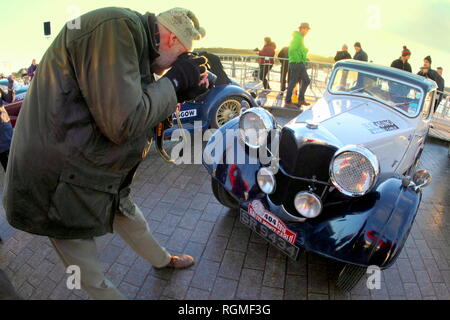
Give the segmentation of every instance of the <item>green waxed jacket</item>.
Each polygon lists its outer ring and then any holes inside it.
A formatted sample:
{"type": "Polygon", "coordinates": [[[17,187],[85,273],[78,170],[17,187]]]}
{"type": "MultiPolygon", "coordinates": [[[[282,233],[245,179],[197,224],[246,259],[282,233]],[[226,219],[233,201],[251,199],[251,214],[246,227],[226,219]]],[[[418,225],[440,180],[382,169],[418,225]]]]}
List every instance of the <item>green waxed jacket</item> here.
{"type": "Polygon", "coordinates": [[[115,214],[119,211],[132,216],[135,208],[129,196],[133,174],[147,152],[152,138],[152,128],[174,112],[177,104],[176,93],[170,81],[165,78],[155,82],[150,65],[158,55],[154,42],[155,15],[149,13],[142,15],[129,9],[115,8],[102,8],[81,16],[81,29],[76,29],[65,26],[45,53],[22,106],[14,132],[5,181],[3,202],[9,223],[16,228],[35,234],[65,239],[91,238],[111,232],[115,214]]]}
{"type": "Polygon", "coordinates": [[[289,62],[292,63],[298,63],[302,62],[303,63],[308,61],[307,58],[307,52],[306,48],[304,44],[304,36],[297,31],[294,31],[292,40],[290,44],[289,51],[289,62]]]}

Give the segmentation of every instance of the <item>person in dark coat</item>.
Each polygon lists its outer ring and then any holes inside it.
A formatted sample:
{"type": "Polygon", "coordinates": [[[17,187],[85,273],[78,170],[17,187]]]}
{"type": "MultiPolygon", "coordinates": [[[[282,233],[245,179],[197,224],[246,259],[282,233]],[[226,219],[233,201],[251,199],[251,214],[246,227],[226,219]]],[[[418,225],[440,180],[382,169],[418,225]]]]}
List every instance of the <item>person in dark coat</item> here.
{"type": "Polygon", "coordinates": [[[391,67],[395,68],[409,72],[412,72],[412,70],[411,66],[408,61],[410,59],[411,55],[411,51],[405,46],[403,46],[402,54],[401,57],[395,60],[391,63],[391,67]]]}
{"type": "MultiPolygon", "coordinates": [[[[444,83],[443,78],[439,76],[438,72],[434,70],[431,68],[432,60],[430,56],[424,57],[424,61],[423,65],[418,73],[418,75],[420,75],[431,80],[435,81],[438,87],[438,91],[443,92],[444,90],[444,83]]],[[[438,95],[434,108],[435,112],[440,102],[440,97],[438,95]]]]}
{"type": "Polygon", "coordinates": [[[344,44],[341,51],[337,51],[337,53],[335,57],[334,56],[334,61],[337,62],[341,60],[347,59],[351,59],[352,58],[349,52],[348,51],[348,46],[345,44],[344,44]]]}
{"type": "Polygon", "coordinates": [[[366,52],[362,49],[360,42],[357,42],[354,44],[355,54],[353,58],[355,60],[363,61],[368,62],[368,56],[366,52]]]}
{"type": "Polygon", "coordinates": [[[443,88],[441,89],[443,90],[439,89],[438,90],[442,91],[438,93],[438,96],[436,104],[436,108],[437,108],[444,97],[445,83],[445,81],[443,77],[442,76],[443,72],[443,68],[442,67],[438,67],[436,70],[436,71],[438,74],[438,79],[437,77],[438,83],[438,88],[443,88]]]}
{"type": "Polygon", "coordinates": [[[268,80],[268,75],[270,70],[271,70],[274,63],[274,59],[276,46],[269,36],[263,39],[265,44],[263,49],[258,52],[259,57],[258,62],[260,66],[259,75],[259,80],[263,81],[263,85],[264,89],[271,90],[268,80]]]}
{"type": "Polygon", "coordinates": [[[286,81],[288,81],[288,76],[289,62],[288,57],[289,59],[289,46],[288,48],[287,46],[282,48],[280,52],[278,54],[278,58],[280,58],[281,67],[280,80],[281,87],[280,88],[281,92],[286,90],[286,81]]]}
{"type": "Polygon", "coordinates": [[[35,59],[33,59],[31,64],[27,71],[29,78],[30,76],[30,81],[32,80],[38,67],[38,64],[37,64],[35,59]]]}
{"type": "Polygon", "coordinates": [[[110,233],[117,233],[143,259],[155,268],[186,268],[193,265],[194,258],[185,254],[173,255],[163,248],[152,234],[143,213],[131,198],[131,184],[140,164],[148,154],[156,129],[176,111],[178,105],[207,91],[206,72],[207,58],[191,54],[194,40],[199,40],[206,34],[192,11],[182,8],[174,8],[156,15],[149,12],[143,14],[124,8],[108,7],[88,12],[80,17],[84,27],[77,29],[65,25],[44,54],[24,101],[14,130],[3,194],[3,203],[8,221],[14,227],[23,231],[48,237],[65,266],[77,265],[81,274],[79,285],[94,299],[124,299],[124,295],[105,277],[94,238],[110,233]],[[155,74],[162,76],[156,81],[155,74]]]}
{"type": "Polygon", "coordinates": [[[1,115],[0,122],[0,161],[6,173],[7,166],[10,147],[12,138],[13,130],[9,116],[4,106],[4,102],[9,103],[13,102],[15,100],[14,83],[14,77],[10,76],[8,79],[8,91],[6,92],[0,88],[0,111],[1,115]]]}

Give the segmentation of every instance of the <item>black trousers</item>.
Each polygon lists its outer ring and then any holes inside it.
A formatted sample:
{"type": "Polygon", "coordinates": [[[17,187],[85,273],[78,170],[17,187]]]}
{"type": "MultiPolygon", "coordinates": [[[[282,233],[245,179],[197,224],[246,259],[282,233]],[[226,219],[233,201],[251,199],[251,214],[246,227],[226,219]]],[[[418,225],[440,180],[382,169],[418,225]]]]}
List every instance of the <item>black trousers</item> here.
{"type": "Polygon", "coordinates": [[[263,83],[264,89],[270,89],[270,88],[267,77],[268,77],[268,74],[272,67],[272,65],[260,65],[259,78],[263,83]]]}
{"type": "MultiPolygon", "coordinates": [[[[0,161],[6,173],[6,171],[7,165],[9,153],[9,150],[6,151],[1,153],[0,154],[0,161]]],[[[2,241],[1,237],[0,236],[0,241],[2,241]]]]}
{"type": "Polygon", "coordinates": [[[301,83],[300,91],[298,96],[299,102],[305,101],[305,94],[306,90],[310,83],[310,79],[308,74],[304,63],[289,63],[289,73],[290,73],[287,91],[285,99],[286,103],[291,103],[291,99],[293,91],[297,84],[301,83]]]}
{"type": "Polygon", "coordinates": [[[286,89],[286,81],[289,81],[289,72],[288,74],[289,66],[289,62],[287,61],[282,61],[281,63],[281,67],[280,80],[281,86],[280,90],[283,91],[287,90],[286,89]]]}
{"type": "Polygon", "coordinates": [[[1,164],[3,167],[5,171],[6,172],[8,160],[9,152],[9,150],[6,151],[1,153],[0,154],[0,160],[1,164]]]}

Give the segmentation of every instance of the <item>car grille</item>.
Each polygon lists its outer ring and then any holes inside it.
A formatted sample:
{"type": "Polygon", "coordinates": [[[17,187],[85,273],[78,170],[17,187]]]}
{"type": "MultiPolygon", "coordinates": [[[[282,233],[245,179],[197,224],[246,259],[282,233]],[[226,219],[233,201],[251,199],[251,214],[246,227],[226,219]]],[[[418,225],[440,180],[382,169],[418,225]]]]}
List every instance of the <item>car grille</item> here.
{"type": "Polygon", "coordinates": [[[315,140],[301,139],[301,141],[295,137],[292,130],[288,128],[283,128],[281,135],[279,152],[280,158],[280,169],[276,175],[277,189],[270,197],[271,201],[277,205],[282,205],[291,215],[299,216],[294,206],[294,198],[298,192],[311,190],[321,197],[327,187],[324,183],[329,183],[329,168],[331,160],[337,149],[336,147],[315,140]],[[323,183],[315,183],[311,180],[316,180],[323,183]]]}
{"type": "Polygon", "coordinates": [[[299,177],[311,179],[315,176],[317,180],[325,181],[329,181],[329,168],[331,160],[337,149],[336,147],[315,140],[307,139],[301,139],[300,142],[297,136],[296,138],[292,129],[283,128],[281,135],[279,151],[281,165],[288,174],[299,177]]]}

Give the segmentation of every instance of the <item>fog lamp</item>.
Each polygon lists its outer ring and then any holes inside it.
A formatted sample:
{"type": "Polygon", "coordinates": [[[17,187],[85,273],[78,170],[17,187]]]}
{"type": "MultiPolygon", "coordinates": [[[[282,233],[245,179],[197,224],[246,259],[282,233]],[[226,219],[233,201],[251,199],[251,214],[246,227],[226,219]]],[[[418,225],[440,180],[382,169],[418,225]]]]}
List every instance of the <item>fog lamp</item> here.
{"type": "Polygon", "coordinates": [[[322,204],[320,198],[316,195],[312,193],[308,192],[299,192],[295,197],[294,201],[294,205],[299,214],[307,218],[315,218],[321,213],[322,209],[322,204]]]}
{"type": "Polygon", "coordinates": [[[258,171],[257,176],[257,182],[259,187],[263,192],[267,194],[271,194],[275,191],[276,185],[275,175],[272,169],[267,167],[263,167],[258,171]]]}

